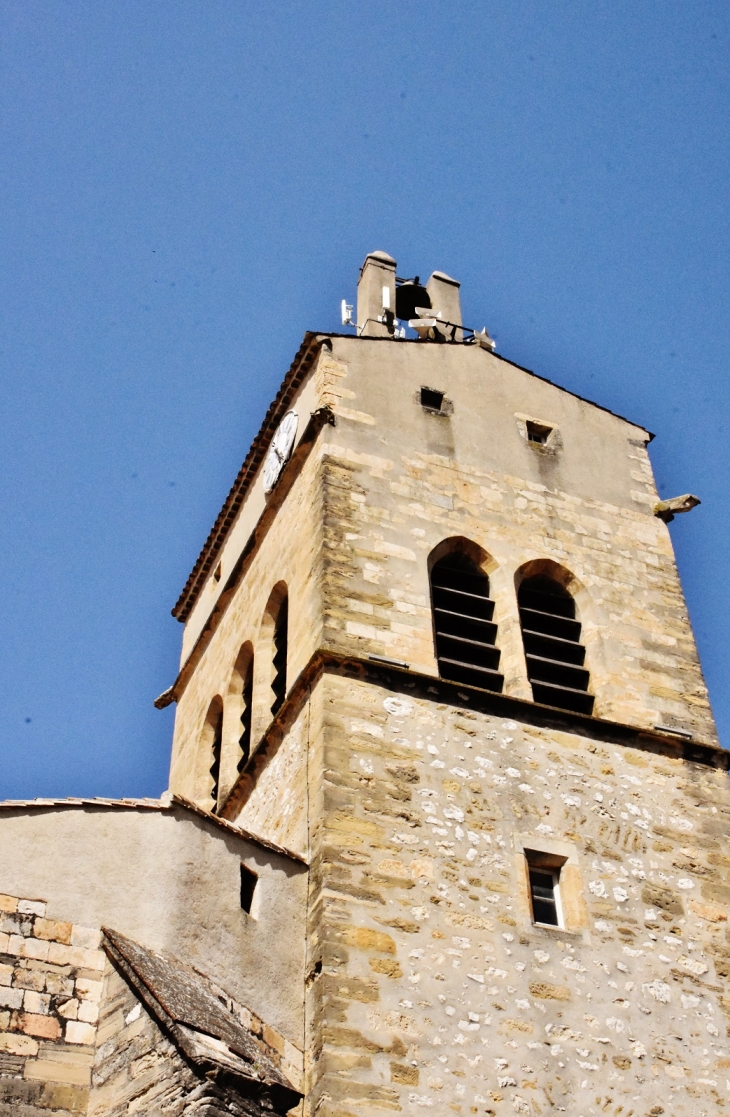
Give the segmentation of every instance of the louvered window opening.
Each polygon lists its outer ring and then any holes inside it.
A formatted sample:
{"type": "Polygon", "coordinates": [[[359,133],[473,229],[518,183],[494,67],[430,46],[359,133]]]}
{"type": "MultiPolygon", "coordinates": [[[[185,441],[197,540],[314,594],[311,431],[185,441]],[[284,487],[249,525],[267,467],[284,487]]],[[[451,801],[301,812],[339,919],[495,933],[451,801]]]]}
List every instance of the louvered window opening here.
{"type": "Polygon", "coordinates": [[[589,673],[584,666],[585,650],[580,642],[581,624],[575,617],[575,602],[571,595],[559,584],[544,576],[538,576],[524,580],[520,587],[518,599],[528,676],[532,686],[534,700],[542,704],[591,715],[595,698],[588,693],[589,673]]]}
{"type": "Polygon", "coordinates": [[[288,599],[285,599],[280,606],[275,623],[273,640],[274,648],[273,664],[274,676],[272,683],[272,690],[274,698],[271,708],[272,715],[276,714],[283,704],[286,694],[287,654],[288,632],[288,599]]]}
{"type": "Polygon", "coordinates": [[[252,720],[253,694],[253,656],[249,661],[243,683],[242,692],[243,709],[240,720],[241,724],[241,734],[239,738],[239,745],[240,753],[237,768],[238,774],[242,772],[250,756],[252,720]]]}
{"type": "Polygon", "coordinates": [[[500,650],[495,646],[497,626],[493,621],[494,603],[489,597],[489,579],[474,562],[464,555],[457,553],[447,556],[434,565],[431,576],[431,584],[437,661],[440,676],[450,680],[498,692],[503,690],[503,676],[499,671],[500,650]]]}

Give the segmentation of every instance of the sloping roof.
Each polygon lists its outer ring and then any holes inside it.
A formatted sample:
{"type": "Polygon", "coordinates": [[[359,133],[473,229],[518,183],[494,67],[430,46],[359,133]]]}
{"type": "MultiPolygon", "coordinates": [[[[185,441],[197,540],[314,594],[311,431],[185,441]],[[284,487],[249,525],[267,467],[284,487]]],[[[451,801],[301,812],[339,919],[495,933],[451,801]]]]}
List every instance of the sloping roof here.
{"type": "Polygon", "coordinates": [[[296,852],[244,829],[180,796],[167,793],[161,799],[135,798],[113,799],[100,797],[88,798],[38,798],[31,800],[8,800],[0,801],[0,811],[87,807],[91,808],[141,810],[164,812],[171,812],[176,806],[195,814],[214,826],[240,838],[305,865],[307,861],[302,855],[296,852]]]}
{"type": "Polygon", "coordinates": [[[182,622],[186,620],[208,575],[211,570],[257,472],[280,419],[288,408],[297,390],[317,357],[322,342],[328,335],[317,334],[307,331],[300,347],[288,371],[274,400],[269,407],[262,424],[253,441],[234,483],[212,528],[178,600],[172,610],[172,615],[182,622]]]}
{"type": "Polygon", "coordinates": [[[267,1052],[266,1046],[252,1035],[233,1010],[233,1002],[202,973],[174,957],[159,954],[112,929],[104,928],[103,946],[150,1012],[169,1033],[186,1056],[204,1069],[219,1069],[242,1080],[248,1091],[268,1093],[279,1109],[288,1110],[302,1097],[275,1063],[274,1053],[267,1052]],[[211,1038],[219,1044],[205,1042],[211,1038]]]}

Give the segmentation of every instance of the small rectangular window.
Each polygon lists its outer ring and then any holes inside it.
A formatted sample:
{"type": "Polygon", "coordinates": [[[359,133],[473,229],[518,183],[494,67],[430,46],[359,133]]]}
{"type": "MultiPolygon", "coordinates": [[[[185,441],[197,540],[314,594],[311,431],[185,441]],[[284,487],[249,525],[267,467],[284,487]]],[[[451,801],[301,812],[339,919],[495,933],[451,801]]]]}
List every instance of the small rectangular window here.
{"type": "Polygon", "coordinates": [[[562,860],[536,850],[524,850],[527,861],[532,918],[535,924],[558,927],[564,927],[560,893],[560,875],[562,860]]]}
{"type": "Polygon", "coordinates": [[[240,899],[241,907],[246,913],[251,914],[255,891],[258,881],[258,876],[242,863],[240,864],[240,899]]]}
{"type": "Polygon", "coordinates": [[[420,391],[420,401],[422,406],[430,410],[441,411],[444,398],[444,393],[430,388],[422,387],[420,391]]]}
{"type": "Polygon", "coordinates": [[[526,421],[527,435],[528,441],[538,444],[546,444],[552,428],[543,424],[530,420],[526,421]]]}

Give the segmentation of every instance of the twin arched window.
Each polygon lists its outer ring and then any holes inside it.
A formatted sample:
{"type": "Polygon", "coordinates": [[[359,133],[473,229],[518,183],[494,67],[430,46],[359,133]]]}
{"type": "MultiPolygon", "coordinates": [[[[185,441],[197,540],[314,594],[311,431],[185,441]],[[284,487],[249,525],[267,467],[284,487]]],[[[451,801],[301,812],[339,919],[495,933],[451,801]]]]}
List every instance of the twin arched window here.
{"type": "MultiPolygon", "coordinates": [[[[490,598],[489,579],[477,558],[467,553],[471,546],[464,540],[464,547],[450,551],[436,561],[431,568],[431,588],[436,654],[440,677],[498,692],[503,690],[503,675],[499,672],[500,651],[497,645],[497,626],[493,619],[495,604],[490,598]]],[[[519,587],[518,602],[527,670],[535,702],[591,715],[595,698],[588,693],[589,673],[584,666],[585,650],[580,641],[581,631],[573,597],[559,582],[544,573],[524,578],[519,587]]]]}

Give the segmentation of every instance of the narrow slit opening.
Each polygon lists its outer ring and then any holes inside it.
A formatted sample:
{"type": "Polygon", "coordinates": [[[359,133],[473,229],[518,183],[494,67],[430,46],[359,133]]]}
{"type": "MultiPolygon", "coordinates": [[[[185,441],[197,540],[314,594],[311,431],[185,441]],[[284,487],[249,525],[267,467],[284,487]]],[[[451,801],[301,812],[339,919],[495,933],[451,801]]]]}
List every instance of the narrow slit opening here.
{"type": "Polygon", "coordinates": [[[255,891],[258,881],[258,876],[241,862],[240,869],[240,903],[242,910],[251,915],[255,891]]]}

